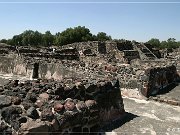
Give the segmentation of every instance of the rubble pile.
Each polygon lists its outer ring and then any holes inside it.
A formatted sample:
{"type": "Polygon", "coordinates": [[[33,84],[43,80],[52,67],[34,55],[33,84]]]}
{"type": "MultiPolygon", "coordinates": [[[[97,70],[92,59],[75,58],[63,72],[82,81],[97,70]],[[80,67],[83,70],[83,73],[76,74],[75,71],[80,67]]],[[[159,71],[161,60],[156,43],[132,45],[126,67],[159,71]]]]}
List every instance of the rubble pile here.
{"type": "Polygon", "coordinates": [[[120,91],[119,87],[119,83],[117,79],[109,80],[98,79],[80,80],[73,81],[69,79],[60,82],[52,80],[43,80],[39,79],[30,81],[20,82],[17,80],[12,80],[10,81],[0,89],[0,132],[3,134],[16,134],[20,135],[37,134],[41,133],[46,134],[61,134],[75,132],[79,133],[80,132],[88,133],[91,132],[98,132],[103,125],[107,124],[112,121],[123,117],[125,111],[124,110],[123,102],[120,91]]]}

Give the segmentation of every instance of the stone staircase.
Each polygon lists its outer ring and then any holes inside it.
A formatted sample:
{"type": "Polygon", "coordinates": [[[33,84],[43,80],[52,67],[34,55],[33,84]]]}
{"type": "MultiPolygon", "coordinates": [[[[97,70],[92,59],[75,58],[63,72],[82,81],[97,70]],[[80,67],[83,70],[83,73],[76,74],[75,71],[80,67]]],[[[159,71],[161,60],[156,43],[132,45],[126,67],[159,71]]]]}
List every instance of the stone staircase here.
{"type": "Polygon", "coordinates": [[[137,44],[133,44],[134,49],[138,51],[139,53],[139,57],[140,55],[141,60],[153,60],[157,59],[156,55],[154,55],[143,43],[139,43],[137,44]]]}

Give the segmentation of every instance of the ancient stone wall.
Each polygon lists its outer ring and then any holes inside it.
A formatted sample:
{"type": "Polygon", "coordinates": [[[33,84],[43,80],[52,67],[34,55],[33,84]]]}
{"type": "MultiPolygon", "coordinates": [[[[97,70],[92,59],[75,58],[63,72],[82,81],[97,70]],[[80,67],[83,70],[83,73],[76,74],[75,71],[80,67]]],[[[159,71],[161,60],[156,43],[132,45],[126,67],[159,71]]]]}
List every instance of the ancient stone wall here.
{"type": "Polygon", "coordinates": [[[57,82],[52,80],[48,80],[26,81],[23,83],[16,80],[12,81],[0,88],[0,119],[1,117],[0,126],[0,132],[3,134],[17,134],[21,135],[34,134],[38,134],[42,133],[48,135],[54,133],[59,134],[75,132],[79,133],[80,132],[87,134],[91,132],[98,132],[103,125],[107,124],[112,121],[123,117],[125,111],[124,110],[123,102],[120,91],[119,87],[119,83],[117,79],[109,80],[99,80],[94,79],[90,80],[79,80],[73,81],[69,80],[65,80],[62,82],[57,82]]]}
{"type": "Polygon", "coordinates": [[[177,81],[178,77],[177,70],[176,72],[176,67],[172,65],[172,66],[167,67],[161,68],[163,67],[158,67],[147,69],[145,71],[145,75],[147,76],[146,79],[148,80],[144,80],[143,83],[143,88],[141,92],[144,93],[142,94],[148,97],[152,95],[156,95],[158,92],[163,91],[164,88],[173,83],[177,81]]]}
{"type": "MultiPolygon", "coordinates": [[[[142,95],[147,96],[157,92],[154,85],[158,85],[158,79],[152,79],[153,77],[158,78],[160,72],[164,76],[169,74],[169,67],[173,67],[173,64],[177,69],[172,68],[174,80],[177,78],[175,74],[179,74],[179,67],[178,59],[170,60],[166,59],[146,60],[140,60],[139,54],[137,50],[126,50],[129,49],[133,49],[134,46],[129,46],[132,48],[128,48],[126,45],[132,42],[128,42],[125,44],[119,44],[116,42],[111,41],[101,42],[95,41],[91,42],[87,42],[75,43],[59,47],[56,48],[55,52],[49,51],[49,48],[44,48],[30,49],[28,52],[28,48],[23,47],[18,50],[27,50],[18,54],[17,53],[13,54],[1,55],[0,65],[0,69],[1,73],[7,73],[18,74],[26,76],[31,79],[34,78],[40,78],[60,80],[70,78],[74,80],[78,78],[97,78],[101,77],[108,78],[116,77],[119,78],[121,88],[125,94],[133,93],[134,92],[136,96],[142,95]],[[144,74],[150,69],[155,71],[148,74],[144,74]],[[158,70],[156,73],[156,68],[158,70]],[[151,89],[155,89],[154,91],[151,89]]],[[[140,45],[140,47],[144,48],[148,51],[144,45],[140,45]]],[[[159,82],[158,90],[161,86],[159,82]]]]}
{"type": "Polygon", "coordinates": [[[0,56],[0,73],[5,74],[9,74],[25,76],[30,79],[37,78],[51,79],[60,80],[64,77],[76,76],[76,73],[72,70],[76,67],[73,67],[75,64],[78,69],[79,62],[70,60],[60,61],[56,59],[48,59],[43,57],[41,58],[20,56],[15,54],[9,55],[9,54],[5,56],[0,56]],[[38,74],[37,77],[32,77],[35,75],[33,74],[38,74]],[[37,65],[39,66],[36,66],[37,65]]]}
{"type": "Polygon", "coordinates": [[[125,95],[129,97],[134,97],[138,98],[149,97],[150,95],[154,95],[162,91],[168,86],[172,84],[177,82],[179,78],[178,71],[177,73],[176,67],[173,62],[161,61],[143,61],[138,60],[131,62],[131,64],[105,64],[101,65],[101,68],[99,67],[98,71],[105,76],[115,76],[119,79],[120,83],[120,85],[123,95],[125,95]]]}

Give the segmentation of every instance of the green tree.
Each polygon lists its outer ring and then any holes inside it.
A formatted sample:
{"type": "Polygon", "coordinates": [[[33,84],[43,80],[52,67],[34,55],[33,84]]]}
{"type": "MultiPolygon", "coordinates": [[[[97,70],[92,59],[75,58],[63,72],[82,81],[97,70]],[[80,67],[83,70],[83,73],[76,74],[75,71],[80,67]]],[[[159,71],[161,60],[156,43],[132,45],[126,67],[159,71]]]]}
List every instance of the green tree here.
{"type": "Polygon", "coordinates": [[[96,35],[93,35],[90,31],[89,29],[84,26],[80,26],[72,28],[67,28],[67,29],[61,32],[59,32],[54,35],[52,35],[50,31],[47,31],[43,34],[37,31],[29,30],[27,30],[22,33],[18,35],[13,36],[13,38],[3,42],[7,42],[8,44],[15,45],[26,46],[28,45],[33,46],[37,46],[41,45],[45,46],[58,45],[63,45],[72,43],[77,42],[96,41],[96,40],[101,41],[111,40],[111,36],[109,36],[105,33],[104,32],[100,32],[96,35]]]}
{"type": "Polygon", "coordinates": [[[13,39],[8,39],[7,42],[7,44],[12,45],[14,45],[13,41],[11,40],[13,39]]]}
{"type": "Polygon", "coordinates": [[[42,39],[43,35],[40,33],[41,32],[35,31],[33,36],[33,40],[32,45],[33,45],[37,46],[38,44],[38,46],[41,45],[42,45],[42,39]]]}
{"type": "Polygon", "coordinates": [[[170,38],[166,41],[162,41],[161,44],[161,48],[175,49],[176,48],[180,47],[180,43],[178,41],[177,43],[175,38],[170,38]]]}
{"type": "Polygon", "coordinates": [[[162,41],[160,47],[160,48],[165,49],[163,48],[167,48],[168,45],[166,41],[162,41]]]}
{"type": "Polygon", "coordinates": [[[109,36],[104,32],[99,32],[97,35],[97,40],[99,41],[103,41],[112,40],[111,36],[109,36]]]}
{"type": "Polygon", "coordinates": [[[7,40],[6,39],[2,39],[0,42],[1,43],[7,43],[7,40]]]}
{"type": "Polygon", "coordinates": [[[162,45],[161,44],[160,42],[159,39],[153,38],[152,39],[151,38],[148,42],[146,42],[154,47],[158,48],[162,45]]]}
{"type": "Polygon", "coordinates": [[[23,32],[22,35],[23,39],[22,40],[22,44],[25,45],[32,45],[33,39],[33,37],[34,31],[30,30],[27,30],[23,32]]]}
{"type": "Polygon", "coordinates": [[[42,44],[42,34],[39,32],[37,31],[27,30],[23,32],[22,35],[22,45],[26,45],[37,46],[42,44]]]}
{"type": "Polygon", "coordinates": [[[180,46],[180,41],[178,41],[177,43],[178,49],[180,46]]]}
{"type": "Polygon", "coordinates": [[[13,45],[17,45],[21,46],[22,44],[22,38],[23,40],[22,34],[18,35],[13,36],[12,41],[11,45],[12,44],[13,45]]]}
{"type": "Polygon", "coordinates": [[[178,48],[178,45],[175,38],[169,38],[167,41],[168,46],[166,47],[170,48],[174,48],[172,49],[178,48]]]}
{"type": "Polygon", "coordinates": [[[52,35],[50,31],[46,31],[44,35],[43,33],[42,40],[43,47],[44,46],[51,46],[54,42],[55,37],[52,35]]]}
{"type": "Polygon", "coordinates": [[[86,41],[93,40],[93,35],[91,34],[89,29],[84,26],[83,27],[79,26],[78,27],[72,28],[68,28],[64,31],[60,33],[57,33],[55,39],[55,43],[58,45],[63,45],[72,43],[77,42],[81,42],[86,41]]]}

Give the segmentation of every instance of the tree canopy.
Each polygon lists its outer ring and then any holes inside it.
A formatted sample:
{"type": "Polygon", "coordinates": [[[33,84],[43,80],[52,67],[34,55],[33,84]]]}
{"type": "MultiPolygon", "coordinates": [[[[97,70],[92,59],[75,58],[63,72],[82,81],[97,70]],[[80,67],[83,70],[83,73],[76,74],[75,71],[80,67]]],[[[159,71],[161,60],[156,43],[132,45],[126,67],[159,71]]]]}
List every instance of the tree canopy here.
{"type": "MultiPolygon", "coordinates": [[[[105,32],[98,32],[97,35],[92,34],[89,29],[84,26],[79,26],[72,28],[68,28],[61,32],[57,32],[54,36],[50,31],[46,31],[45,33],[41,33],[37,31],[29,30],[27,30],[22,33],[18,35],[14,35],[12,39],[4,39],[0,40],[0,43],[6,43],[11,45],[24,46],[47,46],[45,47],[55,45],[60,46],[76,42],[96,41],[103,41],[112,40],[111,36],[106,34],[105,32]]],[[[153,38],[146,42],[154,48],[159,48],[161,49],[166,48],[170,49],[172,48],[176,48],[180,47],[180,42],[177,42],[175,38],[170,38],[165,41],[160,41],[160,40],[156,38],[153,38]]],[[[129,40],[121,39],[114,39],[114,41],[127,41],[129,40]]],[[[135,42],[137,41],[133,41],[131,42],[135,42]]]]}
{"type": "Polygon", "coordinates": [[[147,43],[152,45],[154,48],[158,48],[162,49],[166,48],[170,49],[174,48],[173,49],[180,47],[180,42],[176,42],[176,39],[174,38],[170,38],[166,40],[168,41],[161,41],[160,43],[159,39],[153,38],[151,39],[147,42],[147,43]]]}
{"type": "Polygon", "coordinates": [[[109,37],[105,32],[99,32],[97,35],[97,40],[101,41],[112,40],[110,35],[109,37]]]}
{"type": "Polygon", "coordinates": [[[159,48],[161,44],[159,39],[153,38],[151,39],[146,43],[153,45],[151,46],[155,47],[158,47],[159,48]]]}
{"type": "Polygon", "coordinates": [[[58,45],[63,45],[76,42],[90,41],[93,40],[93,35],[91,34],[89,29],[84,27],[78,26],[79,27],[72,28],[68,28],[64,31],[60,33],[58,33],[56,34],[56,38],[55,43],[58,45]]]}
{"type": "Polygon", "coordinates": [[[90,31],[89,29],[84,26],[80,26],[72,28],[67,28],[67,29],[61,32],[59,32],[54,35],[49,31],[47,31],[43,34],[37,31],[29,30],[27,30],[22,33],[18,35],[14,35],[12,39],[7,39],[9,40],[3,39],[0,42],[2,43],[6,43],[11,45],[24,46],[28,46],[26,45],[33,46],[49,46],[56,45],[60,46],[76,42],[96,41],[102,41],[111,40],[111,37],[109,36],[104,32],[100,32],[96,35],[93,35],[90,31]]]}

